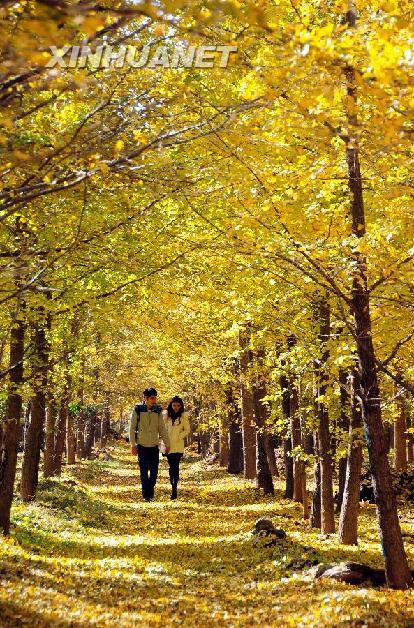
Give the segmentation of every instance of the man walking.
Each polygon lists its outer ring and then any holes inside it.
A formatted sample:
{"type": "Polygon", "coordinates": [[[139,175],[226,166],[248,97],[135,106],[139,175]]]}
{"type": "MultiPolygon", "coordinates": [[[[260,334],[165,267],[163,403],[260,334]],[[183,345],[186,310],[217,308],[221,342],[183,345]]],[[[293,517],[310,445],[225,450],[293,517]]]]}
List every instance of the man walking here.
{"type": "Polygon", "coordinates": [[[167,430],[163,419],[161,406],[156,404],[157,398],[157,391],[153,388],[146,388],[143,393],[144,403],[134,407],[131,415],[129,429],[129,435],[132,455],[138,455],[138,460],[140,471],[142,490],[142,494],[145,501],[150,501],[154,496],[154,489],[157,478],[159,462],[159,450],[158,445],[161,437],[168,453],[170,444],[167,430]]]}

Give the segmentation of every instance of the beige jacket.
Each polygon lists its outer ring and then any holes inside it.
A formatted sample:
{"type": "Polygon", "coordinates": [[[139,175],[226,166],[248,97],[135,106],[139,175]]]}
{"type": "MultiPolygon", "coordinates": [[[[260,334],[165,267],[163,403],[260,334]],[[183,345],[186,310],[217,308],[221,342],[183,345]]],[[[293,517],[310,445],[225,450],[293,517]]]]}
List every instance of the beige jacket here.
{"type": "Polygon", "coordinates": [[[132,411],[130,419],[129,430],[130,446],[137,444],[147,447],[153,447],[159,445],[160,437],[168,448],[170,444],[169,436],[163,418],[161,406],[153,406],[152,410],[148,411],[147,406],[143,404],[139,404],[140,416],[138,427],[138,438],[136,439],[135,435],[138,416],[135,407],[132,411]]]}
{"type": "Polygon", "coordinates": [[[170,442],[170,448],[169,453],[184,453],[184,440],[190,433],[190,426],[187,414],[183,412],[182,416],[173,423],[171,418],[167,416],[167,412],[164,412],[164,419],[170,442]]]}

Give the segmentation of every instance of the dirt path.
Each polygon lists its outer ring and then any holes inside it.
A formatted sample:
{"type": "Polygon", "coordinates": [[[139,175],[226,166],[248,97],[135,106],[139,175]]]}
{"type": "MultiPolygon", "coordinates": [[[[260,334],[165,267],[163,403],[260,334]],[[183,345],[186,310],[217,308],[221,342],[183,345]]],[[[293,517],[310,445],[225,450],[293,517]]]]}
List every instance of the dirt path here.
{"type": "Polygon", "coordinates": [[[166,460],[162,461],[155,502],[142,502],[138,485],[136,463],[125,446],[117,445],[112,454],[114,460],[86,462],[67,470],[61,479],[41,482],[38,502],[29,505],[17,504],[13,511],[14,525],[11,539],[0,543],[0,608],[1,626],[141,626],[158,624],[192,626],[246,626],[260,624],[267,626],[414,626],[414,593],[354,588],[338,584],[314,582],[309,573],[309,562],[351,559],[381,567],[373,509],[365,509],[361,523],[365,531],[359,548],[342,548],[334,537],[324,540],[301,523],[299,507],[278,496],[272,499],[258,495],[252,484],[215,467],[208,468],[196,458],[187,460],[183,466],[179,501],[170,502],[166,460]],[[256,547],[249,533],[256,519],[266,514],[287,531],[289,540],[274,548],[256,547]]]}

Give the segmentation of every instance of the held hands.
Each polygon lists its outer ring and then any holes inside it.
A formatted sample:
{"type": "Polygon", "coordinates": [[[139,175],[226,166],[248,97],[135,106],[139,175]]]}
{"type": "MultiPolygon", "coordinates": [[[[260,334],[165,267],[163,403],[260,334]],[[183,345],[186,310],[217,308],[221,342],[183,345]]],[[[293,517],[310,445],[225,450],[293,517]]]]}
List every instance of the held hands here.
{"type": "Polygon", "coordinates": [[[164,441],[161,441],[159,445],[159,448],[161,452],[162,456],[166,456],[167,455],[169,451],[169,447],[166,446],[164,441]]]}
{"type": "MultiPolygon", "coordinates": [[[[131,455],[137,455],[138,450],[136,445],[135,445],[131,447],[131,455]]],[[[169,453],[169,449],[167,446],[165,449],[165,454],[169,453]]]]}

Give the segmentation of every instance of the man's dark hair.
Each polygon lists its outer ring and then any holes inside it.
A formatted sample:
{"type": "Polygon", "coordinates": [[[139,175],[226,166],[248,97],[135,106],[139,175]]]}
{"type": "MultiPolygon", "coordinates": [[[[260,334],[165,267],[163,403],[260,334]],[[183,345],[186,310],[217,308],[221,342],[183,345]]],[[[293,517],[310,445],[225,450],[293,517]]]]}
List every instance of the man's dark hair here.
{"type": "Polygon", "coordinates": [[[157,396],[157,392],[155,388],[146,388],[143,392],[143,396],[147,398],[153,396],[157,396]]]}

